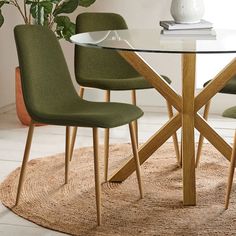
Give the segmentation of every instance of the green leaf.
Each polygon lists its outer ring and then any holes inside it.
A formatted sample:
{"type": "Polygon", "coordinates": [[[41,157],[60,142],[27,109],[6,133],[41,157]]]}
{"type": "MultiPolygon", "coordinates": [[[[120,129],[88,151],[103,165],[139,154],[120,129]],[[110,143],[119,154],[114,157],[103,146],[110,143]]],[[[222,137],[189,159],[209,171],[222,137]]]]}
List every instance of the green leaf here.
{"type": "Polygon", "coordinates": [[[0,8],[5,4],[9,4],[9,0],[0,0],[0,8]]]}
{"type": "Polygon", "coordinates": [[[44,18],[45,16],[44,11],[44,7],[39,4],[38,2],[33,2],[35,3],[32,3],[30,8],[30,12],[32,16],[35,20],[36,25],[37,24],[44,25],[44,18]]]}
{"type": "Polygon", "coordinates": [[[1,8],[0,11],[0,28],[2,26],[4,22],[4,18],[1,12],[1,8]]]}
{"type": "Polygon", "coordinates": [[[84,7],[88,7],[93,4],[96,0],[79,0],[79,5],[84,7]]]}
{"type": "Polygon", "coordinates": [[[59,3],[61,0],[47,0],[55,4],[59,3]]]}
{"type": "Polygon", "coordinates": [[[26,4],[30,4],[34,3],[34,1],[28,0],[26,0],[26,4]]]}
{"type": "Polygon", "coordinates": [[[5,3],[5,1],[0,1],[0,9],[5,3]]]}
{"type": "Polygon", "coordinates": [[[51,2],[45,1],[43,1],[38,4],[42,7],[43,7],[44,11],[45,16],[46,15],[51,13],[53,8],[53,4],[51,2]]]}
{"type": "Polygon", "coordinates": [[[35,2],[29,1],[27,2],[31,4],[30,8],[30,12],[33,18],[35,19],[37,25],[38,24],[43,25],[47,25],[48,21],[48,15],[52,12],[53,6],[53,4],[51,2],[47,1],[35,2]],[[33,3],[30,3],[31,2],[33,3]]]}
{"type": "Polygon", "coordinates": [[[68,42],[70,38],[74,33],[75,35],[75,24],[71,22],[68,16],[56,16],[54,20],[56,24],[56,33],[58,38],[65,38],[68,42]]]}
{"type": "Polygon", "coordinates": [[[57,23],[57,26],[65,26],[69,25],[70,21],[70,18],[67,16],[57,16],[56,18],[55,16],[54,22],[57,23]]]}
{"type": "Polygon", "coordinates": [[[79,0],[68,0],[66,1],[60,5],[54,10],[53,15],[55,16],[62,13],[71,13],[75,11],[79,4],[79,0]]]}
{"type": "Polygon", "coordinates": [[[75,34],[75,24],[71,22],[70,23],[69,27],[64,28],[62,32],[63,32],[63,36],[65,39],[65,40],[69,41],[71,36],[75,34]]]}
{"type": "Polygon", "coordinates": [[[37,3],[32,3],[30,7],[30,12],[33,18],[36,18],[38,9],[37,3]]]}

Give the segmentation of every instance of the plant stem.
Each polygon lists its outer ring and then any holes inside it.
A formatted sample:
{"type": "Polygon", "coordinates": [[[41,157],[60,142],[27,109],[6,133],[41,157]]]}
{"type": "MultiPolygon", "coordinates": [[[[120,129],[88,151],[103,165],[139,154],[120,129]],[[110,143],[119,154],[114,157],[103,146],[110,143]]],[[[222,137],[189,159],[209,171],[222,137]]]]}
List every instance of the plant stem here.
{"type": "Polygon", "coordinates": [[[52,20],[54,19],[53,14],[50,14],[49,16],[48,25],[49,29],[51,29],[53,25],[54,21],[52,20]]]}
{"type": "Polygon", "coordinates": [[[18,3],[17,0],[14,0],[10,2],[19,10],[19,11],[24,20],[24,21],[27,25],[27,18],[26,20],[27,16],[26,18],[18,3]]]}
{"type": "MultiPolygon", "coordinates": [[[[53,14],[51,13],[49,17],[49,21],[48,25],[49,29],[52,29],[54,22],[54,18],[55,18],[53,14]]],[[[57,2],[53,11],[51,12],[53,12],[57,9],[58,9],[59,6],[63,4],[64,0],[61,0],[57,2]]]]}
{"type": "Polygon", "coordinates": [[[38,2],[37,9],[37,15],[38,21],[37,19],[38,23],[39,24],[40,24],[40,20],[41,16],[40,18],[41,14],[39,4],[40,0],[36,1],[38,2]]]}
{"type": "Polygon", "coordinates": [[[29,23],[29,21],[27,15],[26,1],[27,0],[24,0],[24,11],[25,19],[27,22],[28,25],[29,23]]]}
{"type": "Polygon", "coordinates": [[[29,16],[28,17],[29,21],[28,19],[30,25],[31,23],[31,14],[29,10],[29,16]]]}

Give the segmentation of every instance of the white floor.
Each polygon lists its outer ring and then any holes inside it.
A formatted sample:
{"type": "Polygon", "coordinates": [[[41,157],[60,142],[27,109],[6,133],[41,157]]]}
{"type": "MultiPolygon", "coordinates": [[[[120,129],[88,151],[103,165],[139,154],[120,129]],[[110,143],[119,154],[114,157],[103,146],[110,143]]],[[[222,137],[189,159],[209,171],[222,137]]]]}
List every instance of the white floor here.
{"type": "MultiPolygon", "coordinates": [[[[21,165],[22,158],[27,132],[27,127],[22,126],[17,119],[15,111],[14,109],[4,113],[0,112],[0,181],[2,181],[12,170],[21,165]]],[[[63,127],[53,126],[44,126],[42,127],[37,127],[34,134],[30,157],[31,159],[57,153],[64,151],[64,139],[65,130],[63,127]]],[[[37,235],[43,236],[66,235],[48,230],[36,225],[17,216],[0,204],[0,236],[26,236],[37,235]]],[[[144,142],[148,138],[167,121],[167,114],[151,113],[147,113],[139,120],[139,138],[140,142],[144,142]]],[[[236,128],[236,121],[232,119],[224,118],[218,115],[212,115],[209,120],[210,124],[229,142],[232,143],[234,131],[236,128]]],[[[111,143],[129,142],[129,138],[128,127],[122,127],[111,130],[111,143]]],[[[78,133],[76,147],[87,146],[92,145],[91,133],[91,129],[80,128],[78,133]]],[[[101,130],[101,140],[102,142],[103,131],[101,130]]],[[[196,131],[196,139],[198,135],[196,131]]]]}

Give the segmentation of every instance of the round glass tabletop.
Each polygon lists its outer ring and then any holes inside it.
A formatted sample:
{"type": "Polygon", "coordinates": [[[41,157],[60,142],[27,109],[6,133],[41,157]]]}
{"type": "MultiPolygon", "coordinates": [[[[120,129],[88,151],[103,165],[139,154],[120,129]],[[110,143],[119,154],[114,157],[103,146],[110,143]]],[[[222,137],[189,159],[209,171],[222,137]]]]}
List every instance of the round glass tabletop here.
{"type": "Polygon", "coordinates": [[[126,50],[142,52],[171,53],[236,53],[236,30],[215,30],[215,34],[197,35],[192,35],[188,36],[184,35],[163,35],[160,30],[156,29],[128,29],[126,30],[122,30],[100,31],[90,32],[78,34],[71,37],[71,41],[76,44],[81,46],[102,48],[120,50],[126,50]]]}

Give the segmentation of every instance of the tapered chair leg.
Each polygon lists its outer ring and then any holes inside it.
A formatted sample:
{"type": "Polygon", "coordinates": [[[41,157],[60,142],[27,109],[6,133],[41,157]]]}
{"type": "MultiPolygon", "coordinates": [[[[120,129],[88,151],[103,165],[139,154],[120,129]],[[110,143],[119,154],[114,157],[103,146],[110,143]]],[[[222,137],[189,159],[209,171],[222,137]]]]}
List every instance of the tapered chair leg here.
{"type": "MultiPolygon", "coordinates": [[[[104,131],[104,179],[106,183],[108,179],[108,171],[109,155],[109,137],[110,131],[107,127],[104,131]]],[[[105,102],[110,102],[110,90],[106,90],[105,93],[105,102]]]]}
{"type": "Polygon", "coordinates": [[[99,164],[99,156],[98,145],[99,147],[98,138],[98,128],[93,128],[93,139],[94,157],[94,164],[95,182],[95,187],[96,199],[97,217],[97,225],[100,226],[101,224],[101,186],[100,181],[99,164]]]}
{"type": "MultiPolygon", "coordinates": [[[[139,144],[138,141],[139,143],[138,138],[138,122],[136,119],[134,122],[135,133],[136,139],[137,148],[139,144]]],[[[136,90],[132,90],[132,104],[136,106],[137,102],[136,95],[136,90]]]]}
{"type": "Polygon", "coordinates": [[[140,164],[138,151],[137,148],[136,138],[135,131],[134,120],[133,122],[129,124],[130,134],[132,147],[134,159],[136,166],[136,172],[138,183],[140,193],[140,197],[142,200],[143,196],[142,184],[141,177],[140,164]]]}
{"type": "Polygon", "coordinates": [[[71,131],[69,126],[67,126],[66,129],[66,133],[65,148],[65,184],[69,183],[68,182],[69,176],[69,170],[70,154],[70,131],[71,131]]]}
{"type": "MultiPolygon", "coordinates": [[[[178,142],[177,133],[174,133],[172,136],[173,141],[176,155],[176,158],[179,165],[181,166],[181,156],[178,142]]],[[[172,118],[173,116],[173,109],[172,105],[168,102],[167,101],[167,105],[169,118],[172,118]]]]}
{"type": "MultiPolygon", "coordinates": [[[[204,137],[201,133],[199,137],[197,152],[196,157],[196,161],[195,165],[197,169],[201,156],[201,154],[204,138],[204,137]]],[[[206,121],[208,118],[210,106],[210,100],[205,106],[203,117],[206,121]]]]}
{"type": "MultiPolygon", "coordinates": [[[[72,134],[70,148],[70,162],[72,159],[74,148],[75,143],[77,132],[77,127],[72,127],[72,134]]],[[[84,95],[84,89],[85,91],[84,87],[80,86],[79,91],[79,95],[82,99],[84,95]]]]}
{"type": "Polygon", "coordinates": [[[29,156],[32,140],[34,128],[34,122],[33,124],[32,120],[29,128],[27,137],[26,144],[24,152],[23,160],[20,174],[18,186],[17,193],[16,201],[15,205],[18,205],[20,198],[21,193],[24,180],[26,167],[29,157],[29,156]]]}
{"type": "Polygon", "coordinates": [[[228,209],[230,194],[231,192],[233,179],[235,167],[236,159],[236,132],[235,130],[234,142],[232,154],[231,158],[229,174],[228,178],[228,182],[226,194],[225,207],[225,209],[228,209]]]}
{"type": "Polygon", "coordinates": [[[84,97],[84,93],[85,89],[84,87],[80,86],[79,91],[79,95],[82,99],[84,97]]]}
{"type": "Polygon", "coordinates": [[[72,131],[70,132],[72,132],[71,139],[70,147],[70,151],[69,158],[70,156],[69,160],[72,161],[73,154],[75,142],[77,134],[77,132],[78,128],[76,127],[71,127],[72,131]]]}

